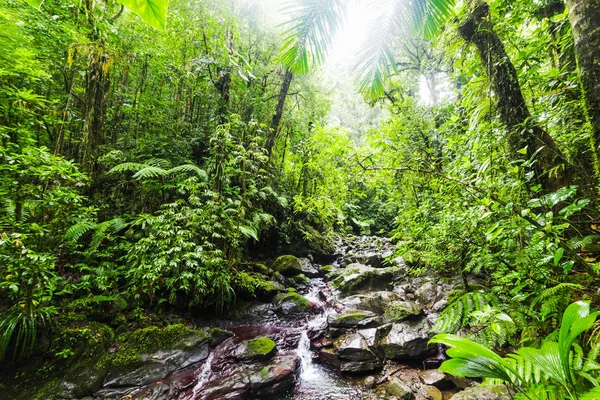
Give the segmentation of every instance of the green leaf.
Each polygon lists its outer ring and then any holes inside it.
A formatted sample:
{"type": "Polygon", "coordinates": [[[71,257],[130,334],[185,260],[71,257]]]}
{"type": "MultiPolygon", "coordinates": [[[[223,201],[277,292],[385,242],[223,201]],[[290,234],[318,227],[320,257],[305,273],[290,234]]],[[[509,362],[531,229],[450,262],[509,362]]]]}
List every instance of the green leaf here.
{"type": "Polygon", "coordinates": [[[29,4],[33,7],[39,10],[40,10],[42,4],[44,0],[26,0],[28,4],[29,4]]]}
{"type": "Polygon", "coordinates": [[[554,254],[554,265],[557,267],[562,257],[564,252],[564,248],[559,248],[554,254]]]}
{"type": "Polygon", "coordinates": [[[149,25],[161,31],[165,30],[168,5],[168,0],[116,0],[120,3],[139,16],[149,25]]]}

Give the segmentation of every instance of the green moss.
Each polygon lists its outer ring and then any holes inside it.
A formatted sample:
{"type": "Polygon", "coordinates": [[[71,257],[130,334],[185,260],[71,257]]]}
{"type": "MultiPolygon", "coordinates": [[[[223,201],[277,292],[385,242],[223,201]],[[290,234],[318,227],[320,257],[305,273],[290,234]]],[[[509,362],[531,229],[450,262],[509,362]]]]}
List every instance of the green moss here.
{"type": "Polygon", "coordinates": [[[335,268],[331,265],[325,265],[320,268],[319,271],[322,274],[326,274],[332,272],[334,269],[335,268]]]}
{"type": "Polygon", "coordinates": [[[305,285],[310,283],[310,279],[303,274],[297,274],[299,275],[295,275],[292,279],[293,279],[295,283],[300,284],[305,284],[305,285]]]}
{"type": "Polygon", "coordinates": [[[269,270],[267,266],[265,264],[259,263],[257,263],[252,266],[253,271],[264,275],[268,275],[269,274],[269,270]]]}
{"type": "Polygon", "coordinates": [[[298,274],[302,272],[302,266],[298,258],[294,256],[290,255],[284,255],[277,258],[273,264],[273,270],[280,273],[285,276],[293,276],[298,274]]]}
{"type": "Polygon", "coordinates": [[[153,326],[126,333],[119,336],[118,341],[119,352],[107,356],[100,362],[109,363],[116,367],[133,366],[143,363],[139,355],[151,353],[161,350],[167,350],[171,348],[182,339],[193,334],[197,334],[202,335],[208,339],[209,334],[202,331],[194,331],[182,324],[175,324],[162,328],[153,326]]]}
{"type": "Polygon", "coordinates": [[[359,321],[367,317],[368,316],[363,313],[359,312],[349,312],[351,313],[342,314],[336,319],[340,322],[359,321]]]}
{"type": "Polygon", "coordinates": [[[274,351],[276,347],[276,345],[274,341],[267,337],[260,337],[248,341],[248,351],[255,354],[262,355],[266,355],[274,351]]]}
{"type": "Polygon", "coordinates": [[[295,306],[295,310],[292,312],[302,312],[308,310],[310,306],[310,302],[305,298],[297,293],[293,292],[286,293],[281,293],[275,296],[273,302],[275,306],[279,306],[287,302],[292,302],[295,306]]]}

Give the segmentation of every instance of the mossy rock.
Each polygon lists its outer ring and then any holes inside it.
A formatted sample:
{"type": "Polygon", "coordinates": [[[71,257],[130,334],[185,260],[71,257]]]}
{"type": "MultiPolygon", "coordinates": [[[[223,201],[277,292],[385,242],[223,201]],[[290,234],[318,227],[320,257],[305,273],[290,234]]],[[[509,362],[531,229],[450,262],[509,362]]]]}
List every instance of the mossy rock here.
{"type": "Polygon", "coordinates": [[[334,270],[334,267],[331,265],[326,265],[319,268],[319,273],[324,276],[325,275],[326,275],[334,270]]]}
{"type": "Polygon", "coordinates": [[[310,279],[306,276],[303,274],[299,274],[292,277],[292,278],[296,284],[304,285],[308,285],[310,283],[310,279]]]}
{"type": "Polygon", "coordinates": [[[381,318],[372,312],[361,310],[349,310],[339,314],[331,314],[328,319],[328,322],[331,327],[342,328],[364,328],[375,327],[381,325],[381,318]]]}
{"type": "Polygon", "coordinates": [[[273,340],[267,337],[258,337],[256,338],[242,342],[234,351],[234,357],[243,360],[267,360],[273,357],[277,351],[276,344],[273,340]]]}
{"type": "Polygon", "coordinates": [[[421,315],[423,311],[422,307],[413,302],[399,301],[393,301],[387,305],[384,315],[386,322],[396,322],[404,320],[409,318],[413,318],[421,315]]]}
{"type": "Polygon", "coordinates": [[[310,307],[310,302],[305,298],[297,293],[293,292],[286,293],[281,293],[276,295],[273,300],[273,304],[277,311],[285,315],[300,314],[309,311],[310,307]]]}
{"type": "Polygon", "coordinates": [[[296,257],[292,255],[282,255],[275,260],[272,267],[275,272],[278,272],[285,276],[291,277],[302,273],[302,266],[300,260],[296,257]]]}
{"type": "Polygon", "coordinates": [[[90,395],[101,386],[107,371],[106,365],[99,365],[98,361],[102,358],[114,340],[113,330],[109,326],[96,322],[92,322],[82,326],[57,327],[55,332],[53,341],[45,361],[37,370],[18,373],[15,381],[9,384],[9,393],[5,392],[6,398],[25,399],[37,398],[42,399],[78,398],[90,395]]]}
{"type": "Polygon", "coordinates": [[[117,387],[140,386],[162,379],[172,372],[202,361],[207,358],[210,352],[210,348],[227,336],[227,332],[215,328],[208,330],[193,330],[182,324],[175,324],[162,328],[154,326],[133,331],[119,336],[116,346],[118,350],[113,354],[106,355],[99,363],[108,365],[108,372],[104,383],[105,387],[117,387]]]}
{"type": "Polygon", "coordinates": [[[251,269],[255,272],[259,273],[263,275],[269,275],[270,271],[268,267],[265,264],[261,263],[256,263],[251,265],[251,269]]]}

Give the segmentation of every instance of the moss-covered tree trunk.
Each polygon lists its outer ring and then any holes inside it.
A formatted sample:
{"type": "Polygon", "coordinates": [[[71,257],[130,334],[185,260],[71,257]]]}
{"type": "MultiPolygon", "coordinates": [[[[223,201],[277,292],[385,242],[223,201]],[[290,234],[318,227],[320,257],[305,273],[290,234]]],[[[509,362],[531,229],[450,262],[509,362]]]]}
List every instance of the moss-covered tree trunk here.
{"type": "Polygon", "coordinates": [[[265,147],[269,155],[270,156],[276,140],[279,129],[279,127],[283,114],[285,103],[289,90],[293,77],[292,72],[288,69],[285,73],[282,85],[279,92],[277,105],[276,106],[276,110],[271,123],[270,130],[267,136],[265,147]]]}
{"type": "Polygon", "coordinates": [[[477,1],[472,3],[470,15],[459,27],[460,34],[465,40],[475,44],[483,64],[487,72],[489,81],[497,100],[497,107],[501,121],[509,128],[509,146],[514,158],[519,160],[524,156],[518,152],[526,146],[528,159],[535,157],[536,161],[532,167],[536,181],[540,183],[546,192],[554,191],[568,183],[566,160],[550,136],[538,124],[531,120],[531,115],[525,101],[515,68],[508,56],[503,44],[498,35],[494,31],[494,26],[490,17],[489,4],[477,1]]]}
{"type": "Polygon", "coordinates": [[[580,75],[586,113],[592,128],[591,142],[594,153],[596,179],[600,181],[600,0],[567,0],[569,11],[569,17],[572,26],[574,39],[576,57],[580,75]]]}

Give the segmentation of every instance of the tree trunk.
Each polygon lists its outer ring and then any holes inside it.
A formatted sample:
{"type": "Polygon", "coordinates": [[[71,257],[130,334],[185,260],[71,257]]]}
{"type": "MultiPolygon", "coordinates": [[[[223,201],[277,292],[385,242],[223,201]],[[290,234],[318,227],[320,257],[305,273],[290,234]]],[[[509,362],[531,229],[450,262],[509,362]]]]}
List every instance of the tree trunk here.
{"type": "Polygon", "coordinates": [[[278,100],[275,113],[273,117],[268,135],[266,140],[265,147],[269,156],[270,156],[276,140],[277,134],[282,117],[285,103],[289,90],[293,76],[292,72],[288,69],[286,69],[283,82],[278,96],[278,100]]]}
{"type": "Polygon", "coordinates": [[[584,108],[592,129],[591,144],[593,150],[594,164],[596,179],[600,181],[600,59],[600,0],[567,0],[569,11],[569,17],[572,27],[574,39],[576,57],[579,70],[582,91],[585,102],[584,108]]]}
{"type": "Polygon", "coordinates": [[[500,39],[493,29],[493,24],[490,18],[489,7],[488,3],[474,2],[470,16],[459,27],[459,34],[467,41],[474,43],[478,50],[482,62],[486,69],[492,90],[497,98],[497,107],[500,119],[509,129],[509,146],[514,158],[519,159],[523,157],[518,151],[527,147],[527,159],[534,157],[536,161],[532,167],[536,181],[541,184],[545,192],[554,191],[568,183],[566,160],[550,136],[536,123],[531,120],[531,115],[525,102],[514,66],[510,60],[500,39]]]}

